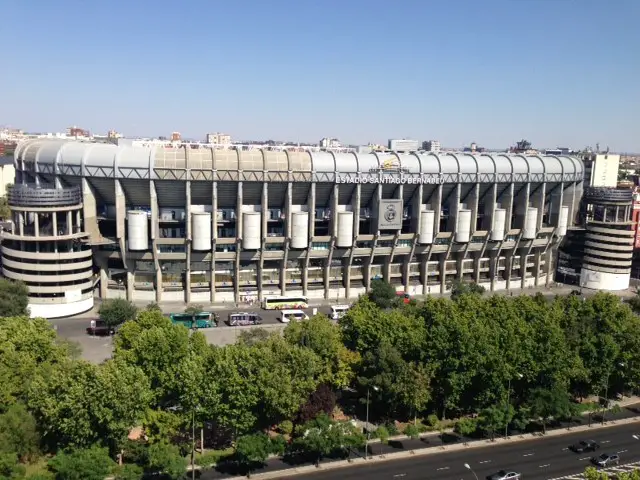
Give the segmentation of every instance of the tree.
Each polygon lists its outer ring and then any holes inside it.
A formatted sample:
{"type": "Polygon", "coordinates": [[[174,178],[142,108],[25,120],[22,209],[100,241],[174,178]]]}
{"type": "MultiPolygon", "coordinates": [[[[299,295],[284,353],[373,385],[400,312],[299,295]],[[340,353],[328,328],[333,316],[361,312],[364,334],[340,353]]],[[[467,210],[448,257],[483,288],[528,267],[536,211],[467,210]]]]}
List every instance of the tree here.
{"type": "Polygon", "coordinates": [[[15,453],[21,461],[29,461],[35,458],[39,452],[40,439],[35,419],[28,411],[23,403],[17,403],[10,406],[5,413],[0,415],[0,452],[7,453],[15,453]]]}
{"type": "Polygon", "coordinates": [[[114,475],[115,480],[139,480],[143,478],[143,468],[138,465],[130,464],[126,464],[117,468],[114,475]]]}
{"type": "MultiPolygon", "coordinates": [[[[253,328],[241,331],[239,335],[236,342],[243,345],[250,346],[254,345],[258,343],[266,341],[273,333],[266,329],[262,328],[253,328]]],[[[303,324],[303,322],[293,322],[289,325],[299,324],[303,324]]]]}
{"type": "Polygon", "coordinates": [[[154,302],[150,302],[145,308],[145,310],[150,311],[157,311],[162,312],[161,308],[158,303],[154,302]]]}
{"type": "Polygon", "coordinates": [[[367,296],[378,308],[385,309],[390,308],[399,304],[398,297],[395,288],[389,283],[381,279],[372,279],[370,284],[371,289],[367,296]]]}
{"type": "Polygon", "coordinates": [[[25,471],[25,467],[19,464],[17,455],[13,452],[9,453],[0,452],[0,479],[7,480],[23,478],[25,471]]]}
{"type": "Polygon", "coordinates": [[[451,299],[456,300],[463,295],[482,295],[485,291],[484,287],[473,282],[465,282],[458,280],[452,281],[451,290],[451,299]]]}
{"type": "Polygon", "coordinates": [[[59,453],[49,461],[49,468],[54,472],[56,480],[104,480],[110,473],[115,466],[115,462],[109,457],[107,449],[94,446],[88,449],[82,449],[59,453]]]}
{"type": "Polygon", "coordinates": [[[137,313],[137,309],[130,301],[120,298],[108,299],[103,302],[100,307],[98,313],[101,320],[104,321],[107,326],[116,326],[122,324],[127,321],[135,319],[137,313]]]}
{"type": "Polygon", "coordinates": [[[305,322],[291,322],[284,330],[284,339],[291,345],[296,345],[309,348],[319,356],[326,368],[326,372],[322,376],[320,380],[324,383],[328,383],[338,388],[344,388],[350,385],[354,377],[360,357],[358,353],[350,351],[344,344],[341,328],[323,315],[316,315],[305,322]]]}
{"type": "Polygon", "coordinates": [[[327,384],[320,384],[316,389],[309,397],[307,401],[300,409],[298,415],[297,422],[303,424],[315,418],[319,415],[323,413],[328,415],[332,413],[336,405],[336,396],[332,389],[327,384]]]}
{"type": "Polygon", "coordinates": [[[156,473],[161,473],[172,480],[182,479],[186,473],[187,461],[180,453],[178,447],[165,442],[160,442],[154,444],[149,447],[149,466],[150,470],[156,473]]]}
{"type": "Polygon", "coordinates": [[[485,432],[489,434],[492,441],[495,439],[495,432],[504,429],[510,422],[513,416],[513,410],[511,406],[507,409],[501,406],[495,406],[484,409],[480,414],[480,419],[478,426],[485,432]]]}
{"type": "MultiPolygon", "coordinates": [[[[584,478],[587,480],[609,480],[609,477],[610,478],[606,472],[602,472],[595,468],[590,466],[586,468],[584,474],[584,478]]],[[[616,478],[620,478],[619,476],[616,478]]]]}
{"type": "Polygon", "coordinates": [[[2,196],[1,198],[0,196],[0,219],[6,220],[11,218],[11,210],[9,206],[7,197],[6,196],[2,196]]]}
{"type": "Polygon", "coordinates": [[[19,281],[15,281],[4,278],[0,278],[0,317],[5,317],[28,316],[28,297],[29,293],[28,288],[25,284],[19,281]]]}
{"type": "Polygon", "coordinates": [[[569,396],[566,390],[560,386],[556,386],[550,389],[538,388],[533,390],[530,395],[529,406],[531,415],[540,419],[542,423],[543,431],[546,435],[546,425],[549,419],[553,418],[557,419],[561,418],[565,418],[570,415],[571,409],[571,404],[569,396]]]}
{"type": "Polygon", "coordinates": [[[191,315],[192,321],[192,327],[196,327],[196,316],[203,312],[205,310],[204,309],[203,305],[199,304],[192,304],[186,307],[185,310],[185,314],[191,315]]]}
{"type": "Polygon", "coordinates": [[[251,435],[246,435],[239,438],[236,444],[236,458],[240,465],[244,467],[249,473],[253,468],[255,464],[262,466],[268,457],[270,450],[270,441],[268,436],[264,432],[251,435]]]}

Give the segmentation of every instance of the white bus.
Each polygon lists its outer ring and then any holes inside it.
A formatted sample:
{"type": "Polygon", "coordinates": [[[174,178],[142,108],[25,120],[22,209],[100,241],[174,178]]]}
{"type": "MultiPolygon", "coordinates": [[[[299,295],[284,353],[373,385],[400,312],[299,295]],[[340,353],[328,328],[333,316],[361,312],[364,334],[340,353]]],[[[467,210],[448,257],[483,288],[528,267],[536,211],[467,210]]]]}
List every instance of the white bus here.
{"type": "Polygon", "coordinates": [[[229,314],[228,321],[228,326],[239,326],[258,325],[262,324],[262,318],[256,313],[237,312],[229,314]]]}
{"type": "Polygon", "coordinates": [[[268,310],[297,309],[308,309],[308,298],[304,296],[272,296],[263,298],[263,309],[268,310]]]}
{"type": "Polygon", "coordinates": [[[283,323],[290,323],[291,320],[301,321],[310,319],[307,314],[301,310],[291,309],[286,309],[281,311],[281,316],[280,321],[283,323]]]}

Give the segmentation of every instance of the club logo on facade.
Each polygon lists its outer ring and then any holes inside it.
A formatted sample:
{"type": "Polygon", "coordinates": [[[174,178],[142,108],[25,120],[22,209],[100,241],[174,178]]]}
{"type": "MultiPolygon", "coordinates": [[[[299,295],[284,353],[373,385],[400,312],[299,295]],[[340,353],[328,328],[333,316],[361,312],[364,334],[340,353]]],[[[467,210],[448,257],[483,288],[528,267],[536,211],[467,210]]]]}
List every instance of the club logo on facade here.
{"type": "Polygon", "coordinates": [[[389,204],[386,208],[384,215],[385,220],[389,223],[393,223],[397,215],[396,206],[393,204],[389,204]]]}

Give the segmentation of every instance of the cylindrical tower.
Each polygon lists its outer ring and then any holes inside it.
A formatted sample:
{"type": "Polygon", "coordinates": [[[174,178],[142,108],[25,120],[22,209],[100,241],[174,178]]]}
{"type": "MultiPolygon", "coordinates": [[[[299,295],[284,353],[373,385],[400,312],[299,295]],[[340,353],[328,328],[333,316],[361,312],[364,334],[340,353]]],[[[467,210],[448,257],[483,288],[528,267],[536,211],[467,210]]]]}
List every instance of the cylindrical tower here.
{"type": "Polygon", "coordinates": [[[338,231],[336,243],[338,247],[351,247],[353,244],[353,212],[346,211],[344,212],[339,212],[338,217],[338,231]]]}
{"type": "Polygon", "coordinates": [[[81,313],[93,308],[93,290],[92,253],[91,248],[86,242],[88,235],[84,230],[82,211],[82,196],[80,187],[57,188],[53,186],[17,184],[8,191],[8,202],[13,214],[14,226],[12,233],[4,232],[2,247],[2,273],[7,278],[24,282],[29,287],[29,308],[32,317],[57,318],[81,313]]]}
{"type": "Polygon", "coordinates": [[[494,213],[493,224],[490,237],[491,241],[500,241],[504,240],[505,235],[506,215],[506,210],[501,208],[495,208],[494,213]]]}
{"type": "Polygon", "coordinates": [[[435,211],[431,210],[427,210],[420,213],[421,217],[420,221],[419,244],[429,244],[433,243],[434,231],[434,227],[435,211]]]}
{"type": "Polygon", "coordinates": [[[471,218],[471,210],[466,209],[459,210],[456,224],[455,241],[461,243],[465,243],[469,242],[470,238],[471,218]]]}
{"type": "Polygon", "coordinates": [[[294,212],[292,215],[292,225],[291,248],[298,249],[303,249],[308,247],[309,223],[309,216],[307,212],[294,212]]]}
{"type": "Polygon", "coordinates": [[[614,291],[627,289],[629,285],[633,251],[634,230],[631,219],[633,206],[633,198],[631,189],[620,189],[596,187],[590,187],[585,189],[582,208],[582,214],[586,225],[584,255],[580,278],[580,286],[585,288],[614,291]]]}
{"type": "Polygon", "coordinates": [[[212,243],[211,214],[207,212],[198,212],[192,214],[192,227],[193,231],[192,236],[192,249],[198,251],[207,251],[211,250],[212,243]]]}
{"type": "Polygon", "coordinates": [[[260,248],[261,244],[261,212],[243,212],[243,248],[249,250],[255,250],[260,248]]]}

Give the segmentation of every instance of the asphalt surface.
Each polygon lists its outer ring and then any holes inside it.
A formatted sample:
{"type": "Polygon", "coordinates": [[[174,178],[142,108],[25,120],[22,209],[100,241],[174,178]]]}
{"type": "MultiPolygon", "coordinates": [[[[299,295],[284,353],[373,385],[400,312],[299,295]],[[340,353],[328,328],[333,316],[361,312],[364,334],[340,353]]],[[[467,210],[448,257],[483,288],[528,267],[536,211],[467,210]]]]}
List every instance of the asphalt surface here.
{"type": "MultiPolygon", "coordinates": [[[[217,327],[199,330],[206,338],[209,343],[221,346],[234,343],[242,331],[254,328],[263,328],[276,331],[283,329],[286,325],[279,321],[280,312],[275,310],[263,310],[257,307],[240,306],[239,308],[229,309],[216,309],[212,310],[220,316],[220,321],[217,327]],[[263,325],[230,327],[225,322],[231,312],[256,312],[260,314],[263,321],[263,325]]],[[[99,363],[111,357],[113,349],[113,342],[111,337],[93,337],[85,332],[92,319],[97,319],[97,314],[89,313],[73,317],[49,320],[60,337],[78,344],[82,350],[82,358],[91,362],[99,363]]],[[[330,306],[316,307],[319,313],[330,314],[330,306]]],[[[313,314],[313,307],[304,311],[310,316],[313,314]]],[[[178,313],[181,309],[176,308],[178,313]]]]}
{"type": "Polygon", "coordinates": [[[576,454],[568,450],[569,446],[581,440],[594,440],[602,445],[598,453],[619,454],[621,463],[640,461],[640,441],[632,437],[640,432],[640,424],[618,426],[587,432],[540,438],[508,444],[493,444],[487,441],[485,448],[477,448],[415,457],[411,459],[372,463],[368,465],[329,470],[325,472],[287,477],[283,471],[282,479],[302,478],[312,480],[326,480],[339,478],[343,480],[389,480],[394,479],[411,480],[415,479],[442,480],[475,480],[474,472],[480,480],[500,470],[512,470],[521,474],[522,478],[546,480],[583,472],[590,463],[593,453],[576,454]],[[465,463],[469,464],[473,472],[464,467],[465,463]]]}

